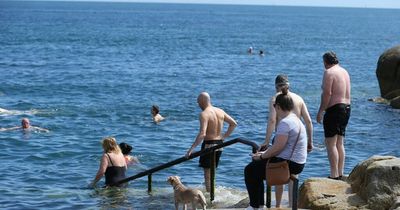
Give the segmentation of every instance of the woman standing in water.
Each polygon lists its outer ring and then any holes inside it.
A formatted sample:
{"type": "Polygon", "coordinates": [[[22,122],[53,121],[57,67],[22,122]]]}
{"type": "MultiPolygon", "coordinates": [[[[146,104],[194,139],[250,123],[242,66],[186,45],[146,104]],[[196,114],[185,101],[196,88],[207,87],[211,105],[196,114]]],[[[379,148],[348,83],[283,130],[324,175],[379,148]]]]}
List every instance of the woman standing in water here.
{"type": "Polygon", "coordinates": [[[90,187],[95,187],[96,183],[105,175],[105,183],[106,187],[109,186],[113,186],[119,181],[125,178],[125,174],[127,167],[125,160],[120,148],[116,141],[114,137],[107,137],[102,140],[102,145],[104,153],[101,159],[99,169],[94,179],[90,185],[90,187]]]}

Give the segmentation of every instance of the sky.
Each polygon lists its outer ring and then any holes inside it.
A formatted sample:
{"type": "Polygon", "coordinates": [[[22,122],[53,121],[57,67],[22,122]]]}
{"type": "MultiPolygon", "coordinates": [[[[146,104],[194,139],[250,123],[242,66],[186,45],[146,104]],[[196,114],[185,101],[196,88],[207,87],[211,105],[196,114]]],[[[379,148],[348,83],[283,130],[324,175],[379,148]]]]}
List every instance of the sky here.
{"type": "MultiPolygon", "coordinates": [[[[148,3],[152,2],[163,3],[194,3],[217,4],[229,4],[262,5],[274,5],[297,6],[303,6],[342,7],[348,7],[371,8],[393,8],[400,9],[400,0],[62,0],[65,1],[90,1],[113,2],[143,2],[148,3]]],[[[60,1],[58,0],[47,0],[50,1],[60,1]]]]}

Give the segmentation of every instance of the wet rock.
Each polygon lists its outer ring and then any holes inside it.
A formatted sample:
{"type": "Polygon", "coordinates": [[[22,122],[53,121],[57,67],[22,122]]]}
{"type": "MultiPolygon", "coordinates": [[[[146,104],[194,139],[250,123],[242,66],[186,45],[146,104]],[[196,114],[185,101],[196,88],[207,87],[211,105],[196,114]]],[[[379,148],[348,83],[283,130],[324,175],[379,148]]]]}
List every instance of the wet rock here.
{"type": "MultiPolygon", "coordinates": [[[[400,45],[392,48],[385,51],[379,58],[377,65],[376,73],[378,80],[380,88],[381,96],[386,99],[390,100],[400,96],[400,45]]],[[[394,108],[398,108],[398,106],[394,106],[394,108]]],[[[397,103],[393,103],[396,105],[397,103]]]]}
{"type": "Polygon", "coordinates": [[[400,96],[393,98],[390,102],[390,104],[393,108],[400,109],[400,96]]]}

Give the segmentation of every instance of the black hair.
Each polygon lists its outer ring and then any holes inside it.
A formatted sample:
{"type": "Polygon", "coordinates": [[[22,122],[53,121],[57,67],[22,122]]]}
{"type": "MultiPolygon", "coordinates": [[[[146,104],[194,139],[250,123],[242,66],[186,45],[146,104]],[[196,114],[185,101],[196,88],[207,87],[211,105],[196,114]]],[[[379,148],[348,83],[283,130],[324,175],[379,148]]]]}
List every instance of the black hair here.
{"type": "Polygon", "coordinates": [[[282,93],[277,96],[275,100],[275,104],[280,107],[283,111],[291,111],[294,107],[294,103],[292,99],[288,94],[288,86],[284,87],[282,87],[281,91],[282,93]]]}
{"type": "Polygon", "coordinates": [[[340,63],[339,62],[339,61],[337,57],[335,52],[331,51],[326,52],[323,56],[323,59],[325,63],[332,65],[340,63]]]}
{"type": "Polygon", "coordinates": [[[159,113],[159,106],[157,105],[153,105],[152,108],[153,111],[154,109],[156,115],[157,114],[159,113]]]}
{"type": "Polygon", "coordinates": [[[127,155],[131,152],[132,148],[133,147],[128,144],[123,142],[119,144],[120,149],[121,149],[122,154],[127,155]]]}

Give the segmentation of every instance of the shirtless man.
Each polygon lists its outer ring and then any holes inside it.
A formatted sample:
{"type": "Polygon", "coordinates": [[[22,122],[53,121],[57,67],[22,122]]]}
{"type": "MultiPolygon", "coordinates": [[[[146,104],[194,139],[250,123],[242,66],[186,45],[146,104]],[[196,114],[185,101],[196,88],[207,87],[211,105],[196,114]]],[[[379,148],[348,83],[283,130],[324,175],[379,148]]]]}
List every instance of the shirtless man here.
{"type": "Polygon", "coordinates": [[[330,51],[323,55],[323,60],[325,69],[322,84],[322,90],[320,107],[317,116],[317,122],[320,123],[323,117],[324,134],[325,136],[325,142],[327,149],[327,153],[330,165],[330,174],[329,178],[339,179],[343,176],[345,155],[344,142],[345,131],[347,126],[351,111],[350,104],[350,78],[348,72],[338,64],[339,62],[335,53],[330,51]]]}
{"type": "Polygon", "coordinates": [[[23,118],[21,121],[21,126],[17,126],[9,128],[0,128],[0,131],[8,131],[22,129],[24,131],[36,131],[49,132],[49,130],[35,126],[30,125],[30,122],[28,118],[23,118]]]}
{"type": "MultiPolygon", "coordinates": [[[[306,129],[308,142],[307,147],[307,151],[311,152],[313,148],[313,127],[311,119],[306,105],[303,99],[298,95],[294,93],[289,91],[289,83],[287,75],[278,75],[275,80],[276,94],[271,97],[269,104],[269,109],[268,122],[266,131],[266,135],[264,143],[260,145],[260,148],[266,147],[269,145],[272,134],[275,130],[275,128],[280,119],[277,119],[276,111],[273,105],[275,101],[276,96],[280,94],[283,88],[288,89],[288,94],[292,99],[294,103],[294,109],[291,111],[298,117],[304,121],[306,129]]],[[[276,204],[276,208],[280,207],[281,200],[283,192],[283,185],[279,185],[275,187],[276,204]]],[[[290,182],[289,189],[289,205],[291,205],[291,200],[292,182],[290,182]]]]}
{"type": "MultiPolygon", "coordinates": [[[[237,125],[236,121],[231,117],[223,110],[219,108],[212,106],[208,92],[203,92],[198,96],[197,100],[199,107],[203,110],[200,114],[199,119],[200,123],[200,127],[199,132],[194,142],[186,154],[187,159],[190,156],[196,146],[202,143],[201,150],[221,144],[222,144],[224,139],[230,136],[233,131],[237,125]],[[224,122],[228,122],[229,126],[226,132],[223,135],[222,133],[224,122]]],[[[200,155],[199,166],[203,168],[204,172],[205,184],[207,192],[210,192],[211,187],[210,184],[210,165],[211,157],[212,153],[201,156],[200,155]]],[[[218,166],[219,160],[222,153],[222,149],[216,151],[216,167],[218,166]]]]}

